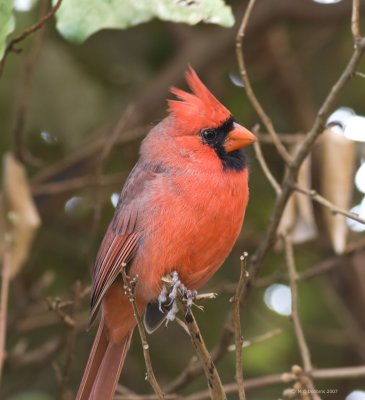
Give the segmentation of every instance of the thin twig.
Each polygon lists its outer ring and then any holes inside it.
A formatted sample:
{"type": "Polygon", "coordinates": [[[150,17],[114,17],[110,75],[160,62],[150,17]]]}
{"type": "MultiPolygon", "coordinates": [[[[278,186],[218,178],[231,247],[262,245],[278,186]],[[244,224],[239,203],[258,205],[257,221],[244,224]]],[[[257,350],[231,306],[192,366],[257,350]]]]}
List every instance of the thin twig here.
{"type": "Polygon", "coordinates": [[[243,40],[251,13],[255,4],[256,0],[250,0],[245,12],[239,29],[236,38],[236,54],[238,62],[239,70],[244,86],[247,95],[257,113],[261,119],[271,137],[278,152],[286,163],[289,164],[291,160],[291,157],[281,142],[274,128],[272,121],[266,113],[255,95],[248,77],[242,48],[243,44],[243,40]]]}
{"type": "MultiPolygon", "coordinates": [[[[242,348],[244,348],[252,346],[252,345],[266,341],[272,338],[282,334],[284,332],[280,329],[275,329],[271,331],[270,331],[258,336],[251,338],[253,339],[244,340],[242,343],[242,348]]],[[[236,346],[237,345],[233,344],[228,347],[228,351],[234,351],[236,350],[236,346]]]]}
{"type": "MultiPolygon", "coordinates": [[[[76,340],[78,332],[78,328],[76,323],[70,327],[67,337],[66,352],[66,358],[62,370],[62,379],[60,383],[60,390],[62,399],[67,399],[71,397],[68,389],[67,384],[69,380],[71,368],[74,357],[74,353],[76,340]]],[[[71,313],[70,315],[73,320],[76,321],[78,311],[80,306],[82,289],[80,281],[76,281],[74,285],[73,292],[73,299],[71,313]]]]}
{"type": "MultiPolygon", "coordinates": [[[[298,304],[297,272],[296,271],[294,256],[292,243],[290,237],[287,235],[283,237],[285,246],[285,253],[286,263],[288,268],[290,288],[291,288],[291,318],[293,322],[295,334],[303,363],[305,374],[308,375],[313,368],[312,365],[310,352],[304,334],[299,315],[298,304]]],[[[320,400],[320,396],[316,392],[316,390],[311,390],[313,400],[320,400]]],[[[313,381],[308,377],[308,388],[314,389],[313,381]]]]}
{"type": "Polygon", "coordinates": [[[6,46],[4,54],[2,59],[0,62],[0,78],[2,75],[5,63],[7,57],[10,52],[14,52],[18,53],[22,50],[15,48],[15,45],[22,41],[30,35],[42,28],[45,23],[55,15],[61,4],[62,0],[58,0],[54,6],[49,13],[44,16],[35,24],[21,33],[21,34],[11,39],[6,46]]]}
{"type": "Polygon", "coordinates": [[[354,220],[363,224],[365,224],[365,219],[361,218],[356,214],[352,212],[347,211],[339,207],[338,207],[322,196],[318,194],[315,190],[310,190],[294,185],[294,189],[298,192],[304,194],[308,196],[313,200],[327,208],[334,214],[340,214],[350,219],[354,220]]]}
{"type": "Polygon", "coordinates": [[[238,387],[239,399],[242,400],[246,400],[245,390],[244,383],[243,375],[242,358],[242,352],[243,338],[241,334],[240,311],[240,301],[244,285],[247,278],[246,261],[248,254],[244,253],[240,258],[240,276],[234,297],[232,298],[233,308],[234,321],[235,337],[235,344],[236,378],[237,383],[238,387]]]}
{"type": "Polygon", "coordinates": [[[359,0],[353,0],[352,5],[352,12],[351,25],[351,29],[355,45],[356,46],[358,41],[361,39],[360,28],[359,14],[360,12],[360,4],[359,0]]]}
{"type": "MultiPolygon", "coordinates": [[[[356,247],[353,251],[346,251],[344,255],[340,256],[331,257],[323,260],[316,264],[310,267],[297,275],[297,280],[298,282],[307,280],[312,279],[320,275],[328,272],[335,268],[345,265],[346,260],[346,256],[351,254],[355,251],[360,249],[356,247]]],[[[284,281],[288,281],[288,274],[283,271],[277,271],[267,276],[256,279],[253,283],[254,288],[261,288],[266,287],[274,283],[284,281]]],[[[236,290],[236,283],[225,283],[215,290],[222,292],[222,291],[232,293],[236,290]]],[[[365,248],[365,241],[363,241],[361,248],[365,248]]],[[[350,265],[347,267],[351,267],[351,263],[350,265]]]]}
{"type": "MultiPolygon", "coordinates": [[[[365,366],[356,366],[352,367],[339,368],[327,369],[321,369],[313,370],[309,375],[312,379],[317,380],[347,379],[352,379],[365,377],[365,366]]],[[[276,374],[263,376],[256,378],[247,379],[245,382],[246,391],[250,391],[254,389],[287,383],[295,380],[294,374],[290,373],[284,373],[282,374],[276,374]]],[[[209,391],[205,390],[185,397],[184,400],[204,400],[209,399],[209,391]]],[[[224,384],[224,389],[227,394],[237,393],[238,388],[237,383],[224,384]]],[[[317,392],[323,392],[320,388],[317,392]]],[[[142,396],[139,400],[144,400],[142,396]]],[[[327,392],[323,389],[324,394],[327,392]]]]}
{"type": "MultiPolygon", "coordinates": [[[[277,133],[278,136],[281,142],[289,145],[294,144],[296,144],[302,142],[305,137],[305,134],[301,133],[277,133]]],[[[271,136],[266,133],[257,133],[257,138],[259,139],[260,143],[267,144],[273,144],[273,140],[271,136]]]]}
{"type": "Polygon", "coordinates": [[[45,301],[47,305],[49,310],[54,311],[55,313],[63,323],[71,328],[73,328],[74,327],[76,323],[74,318],[70,315],[64,311],[63,312],[61,303],[62,304],[59,298],[53,299],[49,298],[45,298],[45,301]]]}
{"type": "Polygon", "coordinates": [[[149,345],[147,339],[146,334],[142,320],[136,303],[136,298],[135,291],[138,278],[136,277],[132,279],[127,275],[123,268],[123,279],[127,294],[129,298],[133,311],[134,316],[136,321],[142,346],[146,369],[147,368],[146,377],[159,400],[164,400],[165,396],[158,383],[153,370],[149,350],[149,345]]]}
{"type": "Polygon", "coordinates": [[[312,371],[311,376],[315,379],[353,379],[358,378],[365,377],[365,365],[361,366],[358,366],[338,368],[328,369],[320,369],[312,371]]]}
{"type": "Polygon", "coordinates": [[[221,380],[210,354],[206,346],[190,306],[189,308],[180,298],[177,303],[184,314],[184,318],[189,331],[191,340],[200,361],[208,382],[210,396],[212,400],[225,400],[226,397],[221,380]]]}
{"type": "Polygon", "coordinates": [[[250,275],[256,276],[268,252],[271,248],[275,240],[276,234],[276,230],[279,224],[287,202],[292,192],[300,166],[309,153],[315,141],[323,130],[324,124],[333,104],[339,95],[351,78],[359,63],[365,50],[365,39],[362,39],[355,50],[346,67],[326,98],[319,111],[311,129],[300,146],[295,157],[290,166],[288,175],[283,186],[281,195],[278,198],[274,207],[265,237],[253,257],[251,257],[251,262],[249,268],[250,275]]]}
{"type": "Polygon", "coordinates": [[[267,164],[263,155],[259,141],[254,142],[254,147],[255,155],[259,163],[264,174],[275,191],[276,195],[280,195],[281,191],[281,188],[277,181],[271,172],[267,164]]]}
{"type": "Polygon", "coordinates": [[[307,373],[312,370],[312,366],[310,354],[308,346],[306,342],[302,326],[300,321],[298,307],[297,275],[294,258],[292,243],[289,236],[284,236],[285,249],[285,253],[286,263],[288,268],[289,280],[291,291],[291,318],[293,322],[295,333],[300,351],[305,372],[307,373]]]}

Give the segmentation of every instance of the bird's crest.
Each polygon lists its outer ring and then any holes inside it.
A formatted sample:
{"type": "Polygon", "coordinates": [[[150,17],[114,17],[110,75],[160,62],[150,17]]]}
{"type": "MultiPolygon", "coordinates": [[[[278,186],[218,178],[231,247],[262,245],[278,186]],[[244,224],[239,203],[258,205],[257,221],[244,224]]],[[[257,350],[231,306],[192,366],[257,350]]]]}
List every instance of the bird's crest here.
{"type": "Polygon", "coordinates": [[[193,131],[209,127],[218,127],[231,116],[228,109],[223,106],[202,82],[192,67],[190,65],[185,73],[186,82],[193,93],[189,93],[175,87],[170,88],[170,92],[176,96],[179,100],[168,100],[169,109],[170,113],[175,117],[175,122],[185,130],[193,131]]]}

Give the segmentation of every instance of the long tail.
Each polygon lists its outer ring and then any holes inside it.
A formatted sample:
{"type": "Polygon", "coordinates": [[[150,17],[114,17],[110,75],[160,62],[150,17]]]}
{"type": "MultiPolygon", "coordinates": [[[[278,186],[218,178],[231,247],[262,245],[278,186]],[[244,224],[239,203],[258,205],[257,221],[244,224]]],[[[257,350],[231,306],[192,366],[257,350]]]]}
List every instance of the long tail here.
{"type": "Polygon", "coordinates": [[[115,390],[124,362],[131,341],[133,330],[126,335],[123,340],[118,343],[109,342],[107,335],[106,328],[102,318],[97,332],[79,389],[76,400],[112,400],[115,390]]]}

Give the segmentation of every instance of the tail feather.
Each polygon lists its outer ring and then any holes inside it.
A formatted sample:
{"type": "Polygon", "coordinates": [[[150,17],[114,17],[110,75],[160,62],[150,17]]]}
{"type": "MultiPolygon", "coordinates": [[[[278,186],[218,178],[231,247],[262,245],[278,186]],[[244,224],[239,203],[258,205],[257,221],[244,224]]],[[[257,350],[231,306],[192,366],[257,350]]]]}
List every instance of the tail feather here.
{"type": "Polygon", "coordinates": [[[90,354],[81,383],[77,395],[76,400],[112,400],[115,390],[129,347],[133,331],[129,332],[120,343],[113,343],[108,341],[107,330],[103,320],[101,320],[90,354]]]}
{"type": "Polygon", "coordinates": [[[113,398],[120,375],[131,340],[133,331],[131,331],[121,343],[109,343],[102,362],[91,393],[90,400],[112,400],[113,398]]]}
{"type": "Polygon", "coordinates": [[[103,319],[102,321],[101,319],[98,329],[90,354],[84,373],[79,389],[76,400],[88,400],[95,380],[99,370],[99,367],[104,357],[106,351],[108,347],[108,341],[106,329],[103,319]]]}

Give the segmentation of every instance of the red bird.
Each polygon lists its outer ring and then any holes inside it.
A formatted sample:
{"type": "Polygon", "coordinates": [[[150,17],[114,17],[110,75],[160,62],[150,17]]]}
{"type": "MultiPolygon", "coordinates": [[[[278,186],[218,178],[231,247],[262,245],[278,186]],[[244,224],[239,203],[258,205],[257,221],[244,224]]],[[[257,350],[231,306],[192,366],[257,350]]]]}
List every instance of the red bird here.
{"type": "Polygon", "coordinates": [[[122,191],[115,213],[101,244],[93,271],[93,284],[91,306],[91,321],[102,305],[102,315],[98,330],[77,396],[78,400],[112,400],[136,323],[131,305],[123,290],[122,268],[127,268],[128,275],[132,277],[138,275],[136,290],[136,303],[141,315],[147,307],[145,322],[149,331],[153,330],[165,316],[156,305],[162,287],[161,278],[173,271],[177,272],[180,279],[188,289],[194,290],[204,285],[222,264],[230,252],[240,232],[248,199],[248,171],[244,155],[239,149],[255,142],[254,135],[236,122],[232,115],[213,95],[201,81],[193,69],[189,68],[185,76],[192,93],[175,88],[170,90],[180,100],[169,100],[169,115],[149,132],[142,144],[139,159],[129,176],[122,191]]]}

